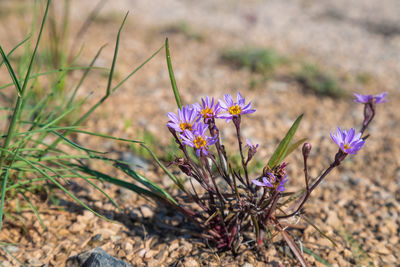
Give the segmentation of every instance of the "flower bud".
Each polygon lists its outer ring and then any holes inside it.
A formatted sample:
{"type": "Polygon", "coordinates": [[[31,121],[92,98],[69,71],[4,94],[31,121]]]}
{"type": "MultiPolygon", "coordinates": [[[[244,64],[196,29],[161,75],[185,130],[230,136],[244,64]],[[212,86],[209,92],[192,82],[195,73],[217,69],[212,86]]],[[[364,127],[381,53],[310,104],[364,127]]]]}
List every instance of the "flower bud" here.
{"type": "Polygon", "coordinates": [[[303,156],[304,158],[308,158],[309,155],[312,147],[310,143],[304,143],[302,149],[303,156]]]}

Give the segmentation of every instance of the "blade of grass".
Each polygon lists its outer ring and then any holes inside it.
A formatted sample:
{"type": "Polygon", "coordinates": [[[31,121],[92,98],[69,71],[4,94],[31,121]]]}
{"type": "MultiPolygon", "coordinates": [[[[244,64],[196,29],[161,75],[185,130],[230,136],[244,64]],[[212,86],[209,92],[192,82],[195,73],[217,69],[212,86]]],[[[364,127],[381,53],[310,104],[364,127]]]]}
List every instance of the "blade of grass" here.
{"type": "Polygon", "coordinates": [[[304,246],[303,247],[303,251],[308,254],[312,256],[318,261],[325,265],[326,266],[331,267],[332,265],[328,262],[325,260],[320,256],[311,250],[304,246]]]}
{"type": "Polygon", "coordinates": [[[170,53],[169,48],[169,44],[168,39],[167,37],[165,43],[166,53],[166,57],[169,74],[172,88],[174,93],[175,99],[177,103],[178,108],[181,109],[182,107],[181,99],[179,93],[176,83],[174,74],[172,66],[170,53]]]}
{"type": "Polygon", "coordinates": [[[116,167],[124,172],[148,188],[152,191],[164,198],[165,197],[170,201],[176,205],[178,205],[178,204],[174,198],[167,192],[160,187],[155,183],[143,176],[137,173],[128,166],[127,165],[119,164],[115,164],[116,167]]]}
{"type": "Polygon", "coordinates": [[[71,106],[71,105],[73,102],[77,93],[77,92],[85,79],[89,73],[91,69],[92,69],[94,64],[100,55],[102,51],[106,45],[102,45],[91,62],[88,67],[83,74],[80,80],[74,90],[67,104],[67,107],[71,106]]]}
{"type": "Polygon", "coordinates": [[[117,36],[115,48],[110,72],[106,91],[106,96],[110,95],[111,93],[111,85],[113,78],[115,66],[119,48],[119,44],[120,36],[122,29],[126,21],[129,12],[127,12],[119,29],[117,36]]]}
{"type": "Polygon", "coordinates": [[[52,161],[52,163],[60,166],[65,168],[66,169],[70,172],[83,179],[88,183],[95,188],[109,199],[112,204],[121,212],[122,212],[122,210],[114,200],[105,192],[88,178],[82,175],[73,169],[62,163],[63,162],[52,161]]]}
{"type": "Polygon", "coordinates": [[[294,241],[288,233],[283,229],[279,226],[277,226],[285,241],[288,245],[293,253],[299,261],[300,263],[303,267],[307,267],[309,266],[307,262],[304,258],[301,252],[297,246],[294,241]]]}
{"type": "MultiPolygon", "coordinates": [[[[62,185],[55,179],[49,175],[43,170],[35,165],[34,163],[27,159],[16,154],[16,158],[25,162],[35,170],[48,179],[74,200],[87,209],[96,215],[108,221],[112,221],[98,213],[81,201],[71,192],[62,185]]],[[[0,149],[3,151],[5,150],[4,149],[0,149]]],[[[7,151],[5,151],[5,152],[9,152],[7,151]]]]}
{"type": "MultiPolygon", "coordinates": [[[[86,67],[70,67],[62,68],[34,74],[30,76],[29,76],[28,80],[30,80],[38,78],[38,77],[50,75],[56,73],[68,71],[79,70],[87,70],[91,67],[87,66],[84,66],[86,67]]],[[[7,83],[7,84],[0,86],[0,90],[8,87],[14,85],[14,83],[7,83]]],[[[99,67],[93,67],[90,69],[104,70],[107,68],[99,67]]],[[[25,79],[21,79],[17,81],[20,82],[25,82],[25,79]]]]}
{"type": "Polygon", "coordinates": [[[141,146],[145,148],[149,153],[151,156],[162,169],[167,175],[179,188],[185,192],[187,192],[186,191],[183,185],[179,179],[169,171],[166,167],[158,158],[152,151],[151,149],[144,144],[141,144],[141,146]]]}
{"type": "MultiPolygon", "coordinates": [[[[15,84],[16,88],[19,88],[20,95],[18,96],[17,101],[9,126],[6,139],[5,139],[3,147],[6,151],[12,138],[15,130],[21,109],[23,105],[23,101],[24,95],[27,85],[27,80],[30,74],[35,56],[37,51],[47,16],[51,0],[48,0],[47,3],[45,12],[43,17],[41,26],[35,47],[31,59],[26,75],[24,83],[21,88],[17,80],[15,80],[15,84]]],[[[2,172],[2,168],[5,160],[3,149],[0,155],[1,160],[0,161],[0,172],[2,172]]],[[[1,53],[4,59],[6,58],[3,49],[1,53]]],[[[16,78],[15,74],[11,67],[8,71],[11,71],[16,78]]]]}
{"type": "MultiPolygon", "coordinates": [[[[7,55],[8,58],[12,55],[14,51],[27,41],[29,39],[30,39],[31,36],[29,34],[28,36],[15,46],[7,55]]],[[[3,59],[0,63],[0,68],[4,62],[4,61],[3,59]]]]}
{"type": "Polygon", "coordinates": [[[42,227],[46,232],[47,230],[47,228],[45,224],[44,223],[44,222],[36,208],[30,200],[31,199],[27,198],[25,194],[21,191],[18,192],[23,196],[23,197],[25,200],[29,205],[31,209],[34,213],[35,215],[38,219],[42,227]]]}

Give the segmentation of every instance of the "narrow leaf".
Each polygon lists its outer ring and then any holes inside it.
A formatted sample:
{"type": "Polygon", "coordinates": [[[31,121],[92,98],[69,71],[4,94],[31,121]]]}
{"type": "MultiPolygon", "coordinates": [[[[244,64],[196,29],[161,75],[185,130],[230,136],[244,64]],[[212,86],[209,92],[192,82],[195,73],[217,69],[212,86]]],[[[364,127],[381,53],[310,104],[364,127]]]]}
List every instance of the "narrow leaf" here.
{"type": "Polygon", "coordinates": [[[307,267],[309,266],[307,262],[304,258],[301,252],[297,246],[294,241],[288,233],[286,233],[286,231],[280,227],[278,227],[285,241],[288,245],[293,253],[299,261],[302,267],[307,267]]]}
{"type": "Polygon", "coordinates": [[[282,140],[268,162],[268,165],[271,169],[278,165],[286,157],[289,147],[294,135],[295,134],[303,116],[303,114],[298,117],[289,130],[286,135],[282,140]]]}
{"type": "Polygon", "coordinates": [[[301,145],[306,141],[307,141],[307,138],[303,138],[293,144],[291,145],[290,146],[288,149],[285,157],[289,155],[301,145]]]}
{"type": "Polygon", "coordinates": [[[179,93],[176,83],[174,74],[172,66],[170,53],[169,48],[168,38],[167,37],[165,43],[166,53],[166,57],[168,68],[172,88],[174,93],[175,99],[177,103],[178,108],[181,109],[182,107],[181,99],[179,93]]]}
{"type": "Polygon", "coordinates": [[[308,254],[312,256],[318,261],[325,265],[326,266],[331,267],[332,265],[328,262],[325,260],[320,256],[311,250],[303,246],[303,251],[308,254]]]}
{"type": "Polygon", "coordinates": [[[176,205],[179,205],[176,201],[170,194],[160,187],[155,183],[143,176],[139,174],[133,170],[128,166],[124,164],[117,163],[115,166],[142,184],[146,187],[150,189],[150,190],[163,197],[165,197],[176,205]]]}

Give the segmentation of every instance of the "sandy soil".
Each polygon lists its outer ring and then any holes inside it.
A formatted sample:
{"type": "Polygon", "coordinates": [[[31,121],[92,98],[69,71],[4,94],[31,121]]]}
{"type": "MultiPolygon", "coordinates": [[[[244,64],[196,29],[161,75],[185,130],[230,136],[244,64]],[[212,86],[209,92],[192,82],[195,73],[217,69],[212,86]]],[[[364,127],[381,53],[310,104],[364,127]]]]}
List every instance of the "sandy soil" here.
{"type": "MultiPolygon", "coordinates": [[[[122,78],[163,45],[165,37],[169,37],[175,72],[184,103],[192,103],[207,95],[219,98],[225,93],[241,92],[252,102],[258,111],[244,120],[244,136],[261,145],[256,157],[260,160],[267,159],[284,133],[299,114],[305,114],[296,138],[307,137],[313,148],[310,158],[311,175],[315,176],[330,163],[337,148],[328,135],[337,127],[359,127],[362,119],[362,106],[354,103],[351,98],[333,99],[304,92],[299,84],[292,79],[282,78],[290,75],[286,67],[278,68],[277,74],[250,90],[250,82],[260,76],[243,69],[238,69],[219,60],[222,49],[244,47],[270,47],[293,60],[313,62],[342,76],[347,92],[372,93],[389,92],[389,103],[378,106],[378,113],[369,130],[370,137],[362,151],[344,162],[315,192],[312,199],[306,206],[306,217],[337,243],[336,248],[303,219],[298,223],[306,227],[302,234],[295,232],[298,242],[334,266],[396,266],[399,260],[400,208],[400,136],[399,125],[400,23],[399,19],[400,5],[396,0],[378,1],[284,1],[229,1],[222,3],[211,1],[119,1],[107,2],[98,17],[80,42],[86,45],[80,62],[88,64],[101,45],[108,43],[97,66],[109,66],[117,30],[125,12],[131,11],[122,36],[117,68],[117,80],[122,78]],[[165,27],[183,22],[190,26],[190,32],[173,33],[165,27]],[[371,77],[368,83],[355,82],[360,75],[371,77]],[[193,39],[194,34],[202,37],[193,39]]],[[[62,208],[36,200],[48,230],[44,230],[31,212],[23,212],[27,232],[23,231],[19,223],[6,220],[0,236],[1,241],[16,244],[0,249],[0,258],[5,266],[14,266],[20,263],[30,266],[61,266],[69,256],[100,246],[109,253],[136,266],[289,266],[295,263],[280,239],[258,252],[248,251],[234,259],[230,253],[219,255],[199,239],[175,229],[187,227],[187,222],[178,214],[140,198],[128,191],[104,184],[105,189],[122,208],[123,212],[118,211],[104,196],[79,181],[74,181],[68,186],[86,203],[116,222],[108,222],[94,216],[60,194],[62,208]]],[[[177,110],[171,90],[164,54],[160,53],[134,76],[87,121],[87,129],[122,137],[135,138],[139,131],[147,130],[158,138],[161,146],[168,144],[170,137],[165,125],[167,112],[177,110]]],[[[8,50],[20,40],[23,31],[11,31],[12,22],[22,18],[16,14],[0,19],[1,44],[8,50]]],[[[297,190],[303,187],[301,155],[299,151],[287,158],[290,163],[288,190],[297,190]]],[[[72,0],[72,33],[79,27],[95,4],[90,1],[82,2],[72,0]]],[[[102,96],[107,80],[98,73],[85,82],[81,97],[93,91],[92,102],[102,96]]],[[[114,151],[113,156],[130,149],[124,145],[80,137],[77,141],[95,149],[114,151]]],[[[143,174],[166,186],[171,185],[160,170],[150,164],[143,174]]],[[[229,140],[235,129],[222,123],[223,139],[229,140]]],[[[310,255],[304,254],[313,266],[325,266],[310,255]]],[[[8,81],[2,67],[0,78],[2,84],[8,81]]]]}

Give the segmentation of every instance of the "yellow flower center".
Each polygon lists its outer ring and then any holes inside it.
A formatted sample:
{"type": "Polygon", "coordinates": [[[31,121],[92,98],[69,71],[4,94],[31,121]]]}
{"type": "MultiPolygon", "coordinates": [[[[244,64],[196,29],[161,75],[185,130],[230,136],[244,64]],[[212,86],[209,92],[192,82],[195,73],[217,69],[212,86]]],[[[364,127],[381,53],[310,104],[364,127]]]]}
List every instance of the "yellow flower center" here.
{"type": "Polygon", "coordinates": [[[202,147],[205,147],[206,146],[206,142],[201,136],[197,136],[193,142],[197,150],[198,149],[202,147]]]}
{"type": "Polygon", "coordinates": [[[206,109],[202,109],[201,112],[202,117],[205,118],[211,117],[213,114],[212,110],[209,108],[204,108],[206,109]]]}
{"type": "Polygon", "coordinates": [[[351,146],[347,144],[344,144],[344,149],[348,149],[352,147],[351,146]]]}
{"type": "Polygon", "coordinates": [[[185,130],[187,130],[191,131],[192,129],[192,124],[186,122],[184,123],[180,123],[180,127],[184,133],[185,130]]]}
{"type": "Polygon", "coordinates": [[[241,111],[241,109],[237,104],[235,105],[234,105],[229,108],[229,113],[233,115],[240,115],[241,111]]]}

